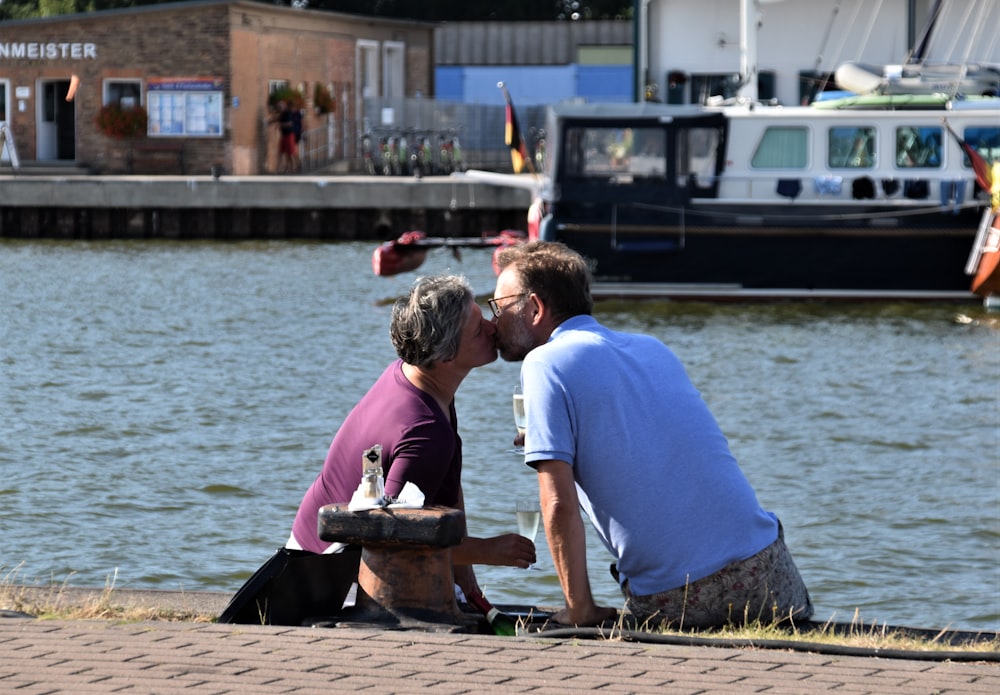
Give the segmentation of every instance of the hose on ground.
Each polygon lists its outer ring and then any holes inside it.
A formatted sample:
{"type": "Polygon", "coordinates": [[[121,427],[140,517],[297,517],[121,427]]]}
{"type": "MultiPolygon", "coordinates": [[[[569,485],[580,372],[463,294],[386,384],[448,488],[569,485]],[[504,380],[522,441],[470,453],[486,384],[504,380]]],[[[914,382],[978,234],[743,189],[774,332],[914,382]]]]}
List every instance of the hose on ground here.
{"type": "Polygon", "coordinates": [[[546,629],[535,632],[524,632],[524,636],[535,638],[569,639],[576,638],[603,639],[617,639],[633,642],[685,646],[701,646],[727,648],[747,648],[789,650],[830,655],[872,657],[927,661],[1000,662],[1000,652],[964,651],[953,650],[943,651],[933,651],[871,647],[862,647],[798,640],[727,638],[714,638],[685,635],[655,633],[636,630],[610,630],[600,627],[546,629]]]}

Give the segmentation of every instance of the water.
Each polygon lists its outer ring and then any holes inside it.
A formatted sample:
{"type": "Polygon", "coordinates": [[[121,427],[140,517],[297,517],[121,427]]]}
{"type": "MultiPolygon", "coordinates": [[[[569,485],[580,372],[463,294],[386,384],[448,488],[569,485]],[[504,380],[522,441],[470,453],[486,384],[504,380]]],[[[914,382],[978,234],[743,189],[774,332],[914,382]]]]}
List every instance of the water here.
{"type": "MultiPolygon", "coordinates": [[[[371,244],[242,244],[1,242],[0,247],[0,574],[5,581],[178,590],[234,591],[285,540],[301,495],[317,474],[338,423],[393,356],[387,335],[391,299],[404,293],[414,276],[375,278],[370,271],[371,244]]],[[[790,546],[814,597],[818,619],[873,621],[907,625],[999,630],[1000,619],[1000,328],[978,305],[600,303],[598,316],[612,327],[654,333],[677,350],[720,422],[764,505],[782,517],[790,546]]],[[[514,432],[510,391],[519,365],[498,362],[471,374],[456,397],[466,454],[465,486],[471,533],[484,536],[516,531],[515,499],[538,494],[532,472],[510,450],[514,432]]],[[[477,575],[493,602],[561,603],[561,594],[542,532],[538,534],[538,571],[481,567],[477,575]]],[[[445,250],[432,253],[422,272],[464,272],[485,298],[494,288],[488,252],[476,250],[457,262],[445,250]]],[[[591,583],[600,602],[622,604],[608,571],[609,556],[590,536],[591,583]]]]}

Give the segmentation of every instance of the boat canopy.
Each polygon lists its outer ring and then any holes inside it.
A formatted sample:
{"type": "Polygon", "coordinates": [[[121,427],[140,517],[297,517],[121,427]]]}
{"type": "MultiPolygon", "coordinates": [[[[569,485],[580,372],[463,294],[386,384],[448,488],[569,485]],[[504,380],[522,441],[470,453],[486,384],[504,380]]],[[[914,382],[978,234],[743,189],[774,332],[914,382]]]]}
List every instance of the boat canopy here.
{"type": "Polygon", "coordinates": [[[660,199],[679,188],[687,189],[688,177],[700,180],[703,185],[694,186],[682,196],[714,196],[726,149],[727,117],[722,111],[712,111],[696,106],[677,106],[646,102],[633,104],[562,104],[550,107],[547,127],[549,148],[546,159],[546,187],[543,197],[581,200],[614,199],[624,196],[639,200],[660,199]]]}

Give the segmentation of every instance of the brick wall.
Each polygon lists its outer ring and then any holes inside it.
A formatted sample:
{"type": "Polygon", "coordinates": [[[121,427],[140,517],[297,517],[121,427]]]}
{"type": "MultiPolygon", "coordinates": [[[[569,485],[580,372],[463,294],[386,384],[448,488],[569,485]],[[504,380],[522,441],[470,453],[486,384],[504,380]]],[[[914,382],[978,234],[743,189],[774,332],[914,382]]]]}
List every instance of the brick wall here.
{"type": "Polygon", "coordinates": [[[67,80],[75,73],[81,80],[72,108],[75,118],[75,160],[101,173],[120,173],[126,170],[129,143],[100,134],[94,121],[102,105],[102,84],[108,78],[142,79],[144,102],[149,78],[221,77],[224,92],[223,137],[168,138],[183,141],[186,173],[207,174],[215,164],[232,173],[253,174],[273,171],[277,148],[276,126],[268,126],[267,88],[270,80],[285,80],[293,87],[303,86],[307,103],[305,128],[315,127],[324,121],[311,109],[314,84],[335,85],[339,127],[352,127],[356,111],[355,48],[356,38],[406,42],[406,94],[432,94],[433,25],[410,22],[386,22],[316,11],[302,11],[237,0],[209,0],[23,21],[0,23],[0,44],[94,44],[95,58],[0,58],[0,79],[9,80],[10,125],[22,160],[38,159],[36,148],[39,80],[67,80]],[[19,101],[14,95],[16,87],[30,87],[30,96],[19,101]],[[345,90],[351,103],[342,103],[345,90]]]}

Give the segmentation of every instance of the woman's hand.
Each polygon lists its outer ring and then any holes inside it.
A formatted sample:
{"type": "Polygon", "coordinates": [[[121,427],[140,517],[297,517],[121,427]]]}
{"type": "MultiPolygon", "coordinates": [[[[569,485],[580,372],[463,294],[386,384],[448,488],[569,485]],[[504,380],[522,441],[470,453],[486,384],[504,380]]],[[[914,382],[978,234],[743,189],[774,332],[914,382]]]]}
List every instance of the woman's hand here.
{"type": "Polygon", "coordinates": [[[452,548],[452,564],[457,565],[493,565],[526,568],[536,561],[535,545],[532,541],[515,533],[511,533],[489,538],[465,537],[459,545],[452,548]]]}
{"type": "Polygon", "coordinates": [[[488,564],[518,567],[524,569],[536,562],[536,551],[534,543],[530,540],[515,533],[510,533],[483,540],[489,545],[489,557],[488,564]]]}

